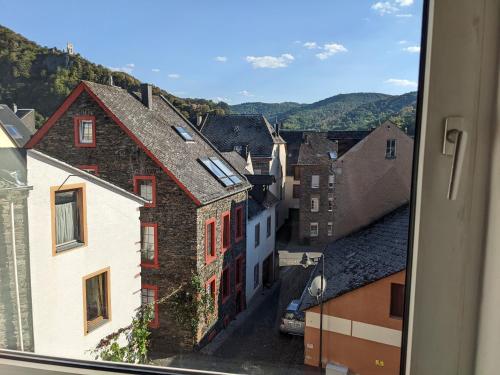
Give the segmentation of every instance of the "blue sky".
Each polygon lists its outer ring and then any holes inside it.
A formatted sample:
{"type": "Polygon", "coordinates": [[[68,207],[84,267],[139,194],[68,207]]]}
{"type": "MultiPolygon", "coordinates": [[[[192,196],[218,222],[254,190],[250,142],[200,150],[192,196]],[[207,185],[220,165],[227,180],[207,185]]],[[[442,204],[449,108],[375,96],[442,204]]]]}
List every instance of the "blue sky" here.
{"type": "Polygon", "coordinates": [[[67,41],[73,42],[76,51],[89,60],[112,68],[127,71],[142,81],[153,83],[178,96],[223,100],[231,104],[250,101],[278,102],[283,101],[313,102],[339,93],[360,92],[379,92],[397,94],[415,90],[418,77],[418,68],[422,1],[418,0],[211,0],[143,0],[139,1],[95,0],[76,1],[72,0],[0,0],[0,23],[44,46],[65,48],[67,41]]]}

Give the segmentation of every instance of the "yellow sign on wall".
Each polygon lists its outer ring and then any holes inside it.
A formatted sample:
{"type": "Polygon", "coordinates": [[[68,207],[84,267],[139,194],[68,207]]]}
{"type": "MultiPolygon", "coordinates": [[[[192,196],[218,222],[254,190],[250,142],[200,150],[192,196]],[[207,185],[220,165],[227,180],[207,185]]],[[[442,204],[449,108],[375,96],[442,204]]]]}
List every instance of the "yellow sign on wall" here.
{"type": "Polygon", "coordinates": [[[379,367],[384,367],[384,361],[382,360],[376,359],[375,361],[375,365],[379,367]]]}

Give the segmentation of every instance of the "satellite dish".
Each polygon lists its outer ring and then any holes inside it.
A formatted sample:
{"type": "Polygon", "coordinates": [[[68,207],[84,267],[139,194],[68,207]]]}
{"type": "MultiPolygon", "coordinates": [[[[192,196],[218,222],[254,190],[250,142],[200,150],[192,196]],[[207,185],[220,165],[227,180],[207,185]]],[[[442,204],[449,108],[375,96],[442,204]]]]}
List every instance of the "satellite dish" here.
{"type": "Polygon", "coordinates": [[[321,275],[318,275],[312,280],[311,285],[308,290],[310,295],[317,298],[321,296],[324,292],[326,288],[327,283],[325,278],[321,275]],[[323,286],[323,288],[320,287],[323,286]]]}

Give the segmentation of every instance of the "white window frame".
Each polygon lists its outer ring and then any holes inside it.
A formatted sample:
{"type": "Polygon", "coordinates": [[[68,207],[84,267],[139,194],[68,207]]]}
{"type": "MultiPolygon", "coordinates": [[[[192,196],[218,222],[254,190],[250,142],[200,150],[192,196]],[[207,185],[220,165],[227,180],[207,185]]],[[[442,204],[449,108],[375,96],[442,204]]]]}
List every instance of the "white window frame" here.
{"type": "Polygon", "coordinates": [[[311,197],[311,201],[310,199],[311,205],[311,212],[319,212],[319,197],[311,197]]]}
{"type": "Polygon", "coordinates": [[[328,222],[327,227],[327,235],[329,236],[333,236],[333,222],[328,222]]]}
{"type": "Polygon", "coordinates": [[[333,189],[334,187],[335,180],[335,176],[336,175],[332,174],[330,176],[329,174],[328,185],[329,189],[333,189]]]}
{"type": "Polygon", "coordinates": [[[318,237],[319,235],[319,223],[317,222],[311,222],[310,225],[310,237],[318,237]],[[313,229],[314,227],[315,229],[315,230],[313,229]]]}
{"type": "Polygon", "coordinates": [[[311,188],[315,189],[318,188],[319,188],[320,180],[320,176],[318,175],[312,175],[311,178],[311,188]]]}

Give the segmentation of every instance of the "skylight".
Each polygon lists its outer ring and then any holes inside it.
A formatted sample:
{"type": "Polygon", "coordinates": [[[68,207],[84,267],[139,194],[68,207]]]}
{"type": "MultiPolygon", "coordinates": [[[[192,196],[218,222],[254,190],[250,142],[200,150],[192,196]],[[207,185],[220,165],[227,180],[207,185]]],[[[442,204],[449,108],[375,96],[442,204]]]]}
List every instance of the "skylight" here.
{"type": "Polygon", "coordinates": [[[327,153],[329,154],[328,155],[330,159],[335,160],[337,159],[337,151],[331,151],[327,153]]]}
{"type": "Polygon", "coordinates": [[[182,126],[174,126],[174,128],[183,139],[187,142],[194,142],[194,139],[190,133],[182,126]]]}
{"type": "Polygon", "coordinates": [[[9,124],[5,125],[7,131],[13,139],[21,139],[23,138],[19,131],[18,130],[14,125],[10,125],[9,124]]]}
{"type": "Polygon", "coordinates": [[[214,157],[208,158],[201,158],[200,160],[207,169],[226,187],[240,184],[243,181],[233,172],[218,158],[214,157]]]}

